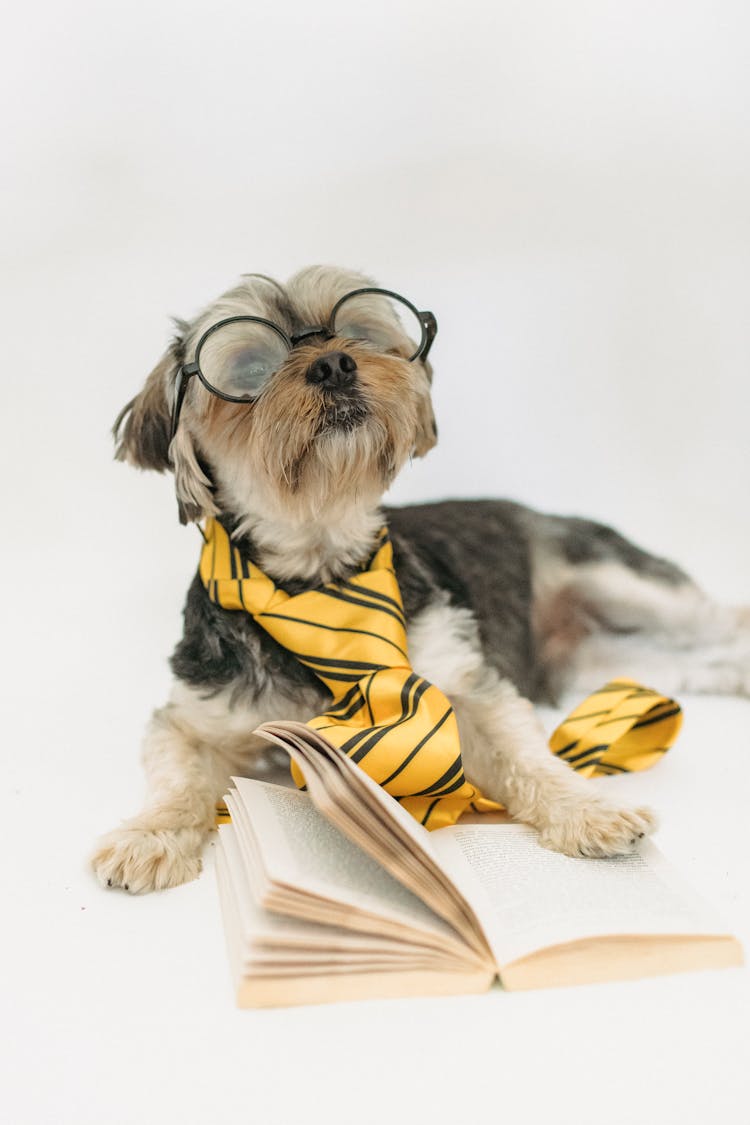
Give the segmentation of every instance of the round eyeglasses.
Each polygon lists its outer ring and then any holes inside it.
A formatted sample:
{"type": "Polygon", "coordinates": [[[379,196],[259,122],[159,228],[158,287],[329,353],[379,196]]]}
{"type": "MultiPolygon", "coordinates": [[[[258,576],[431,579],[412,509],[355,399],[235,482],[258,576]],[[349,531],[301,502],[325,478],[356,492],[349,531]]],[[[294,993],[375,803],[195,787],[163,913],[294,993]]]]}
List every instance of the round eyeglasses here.
{"type": "Polygon", "coordinates": [[[437,332],[437,320],[431,312],[419,310],[407,299],[389,290],[367,287],[348,292],[335,304],[327,325],[306,326],[290,336],[278,325],[264,318],[251,316],[237,316],[226,318],[209,327],[197,342],[194,362],[183,365],[173,410],[170,440],[174,437],[189,380],[195,375],[210,393],[231,402],[252,403],[287,359],[291,350],[317,336],[327,339],[338,337],[362,342],[380,352],[400,355],[409,362],[426,359],[437,332]]]}

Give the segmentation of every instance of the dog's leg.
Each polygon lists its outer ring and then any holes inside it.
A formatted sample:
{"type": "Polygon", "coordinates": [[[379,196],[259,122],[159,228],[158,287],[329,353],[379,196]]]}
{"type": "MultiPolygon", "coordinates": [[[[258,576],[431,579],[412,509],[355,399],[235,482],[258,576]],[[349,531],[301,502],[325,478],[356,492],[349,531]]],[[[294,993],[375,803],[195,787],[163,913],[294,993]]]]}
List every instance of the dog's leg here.
{"type": "Polygon", "coordinates": [[[468,610],[438,604],[423,612],[408,630],[413,666],[446,692],[457,713],[465,775],[484,795],[504,805],[513,816],[538,828],[543,845],[572,855],[605,856],[629,852],[639,838],[655,828],[655,816],[646,808],[633,808],[603,795],[597,782],[580,777],[572,768],[551,753],[546,735],[530,701],[522,697],[513,685],[484,663],[475,620],[468,610]]]}
{"type": "Polygon", "coordinates": [[[249,734],[262,718],[248,710],[231,708],[227,691],[204,700],[199,693],[178,682],[168,705],[154,713],[144,740],[143,759],[148,785],[147,801],[140,814],[100,839],[91,861],[99,881],[105,886],[122,887],[134,894],[174,886],[195,878],[200,873],[202,846],[215,821],[215,803],[226,791],[231,774],[243,772],[253,751],[262,752],[262,743],[249,734]]]}
{"type": "Polygon", "coordinates": [[[527,511],[525,518],[531,549],[533,597],[532,613],[540,692],[555,698],[568,691],[581,694],[616,676],[631,676],[668,693],[684,691],[750,695],[750,609],[733,609],[717,604],[676,565],[640,549],[612,529],[592,521],[545,516],[527,511]]]}
{"type": "Polygon", "coordinates": [[[451,697],[459,724],[464,767],[467,778],[479,787],[484,795],[504,805],[512,816],[537,828],[544,846],[572,855],[609,856],[630,852],[639,838],[655,829],[655,816],[648,808],[630,806],[603,795],[597,782],[580,777],[571,767],[551,753],[546,735],[530,701],[520,696],[512,684],[501,680],[489,669],[473,683],[472,691],[451,697]]]}
{"type": "Polygon", "coordinates": [[[630,676],[668,693],[685,692],[750,695],[750,610],[720,606],[688,579],[675,584],[638,574],[623,564],[614,562],[577,567],[541,609],[541,659],[554,693],[569,692],[580,694],[617,675],[630,676]]]}

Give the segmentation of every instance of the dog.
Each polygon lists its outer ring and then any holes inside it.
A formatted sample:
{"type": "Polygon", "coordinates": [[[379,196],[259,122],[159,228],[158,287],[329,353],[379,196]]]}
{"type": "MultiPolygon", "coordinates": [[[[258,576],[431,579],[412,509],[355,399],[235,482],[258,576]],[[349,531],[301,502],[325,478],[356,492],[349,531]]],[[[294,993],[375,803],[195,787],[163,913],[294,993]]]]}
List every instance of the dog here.
{"type": "MultiPolygon", "coordinates": [[[[173,472],[180,518],[185,523],[219,516],[241,551],[291,594],[354,574],[366,563],[384,521],[389,527],[407,624],[411,665],[447,695],[456,711],[466,777],[515,817],[537,828],[542,845],[571,855],[610,856],[627,852],[656,825],[649,808],[627,806],[553,756],[533,704],[591,690],[613,675],[636,676],[662,690],[750,694],[750,612],[718,606],[674,563],[645,552],[608,527],[585,519],[542,514],[516,503],[498,500],[453,501],[383,509],[381,498],[407,460],[427,454],[437,442],[428,352],[437,327],[434,317],[358,273],[320,265],[301,270],[284,286],[264,275],[248,275],[190,322],[177,322],[177,334],[135,398],[125,406],[114,426],[117,458],[140,468],[173,472]]],[[[143,812],[100,840],[91,862],[101,884],[137,893],[178,885],[199,875],[203,847],[231,775],[245,773],[269,750],[253,729],[273,718],[305,720],[322,713],[331,699],[321,681],[245,614],[215,605],[197,574],[187,594],[183,633],[170,662],[175,679],[169,701],[152,716],[142,751],[149,791],[143,812]]]]}

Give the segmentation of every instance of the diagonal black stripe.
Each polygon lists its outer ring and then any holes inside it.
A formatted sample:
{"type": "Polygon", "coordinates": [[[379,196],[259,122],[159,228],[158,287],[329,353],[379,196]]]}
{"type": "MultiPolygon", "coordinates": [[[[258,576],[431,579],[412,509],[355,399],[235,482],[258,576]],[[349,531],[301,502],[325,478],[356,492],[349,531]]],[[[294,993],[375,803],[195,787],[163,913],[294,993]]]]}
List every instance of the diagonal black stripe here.
{"type": "Polygon", "coordinates": [[[354,746],[361,743],[350,755],[353,761],[358,762],[372,750],[384,736],[399,725],[412,719],[416,713],[422,695],[430,684],[413,674],[407,680],[403,686],[400,699],[402,708],[401,716],[391,724],[366,729],[363,733],[366,741],[362,744],[362,734],[348,741],[354,746]]]}
{"type": "Polygon", "coordinates": [[[318,592],[326,596],[352,604],[387,614],[397,620],[403,628],[405,624],[403,616],[384,606],[380,606],[364,600],[336,591],[328,589],[322,589],[318,592]]]}
{"type": "MultiPolygon", "coordinates": [[[[412,687],[418,682],[418,677],[412,672],[407,678],[402,686],[400,695],[401,711],[401,717],[405,716],[412,687]]],[[[360,741],[372,733],[372,728],[365,728],[354,735],[343,744],[341,748],[345,753],[349,753],[360,741]]]]}
{"type": "Polygon", "coordinates": [[[610,744],[604,744],[595,746],[583,751],[576,755],[564,760],[570,764],[571,764],[596,753],[601,753],[608,749],[610,744]]]}
{"type": "MultiPolygon", "coordinates": [[[[461,755],[459,754],[451,765],[442,776],[425,789],[413,795],[417,796],[428,795],[433,792],[436,796],[438,790],[448,783],[458,770],[461,776],[458,786],[453,786],[452,788],[460,787],[464,780],[461,755]]],[[[448,717],[445,715],[438,726],[448,717]]]]}
{"type": "Polygon", "coordinates": [[[440,799],[441,798],[435,798],[429,806],[421,822],[422,825],[425,826],[429,817],[440,799]]]}
{"type": "Polygon", "coordinates": [[[563,747],[559,750],[555,751],[556,756],[561,756],[565,754],[569,751],[575,748],[579,743],[580,739],[577,739],[563,747]]]}
{"type": "Polygon", "coordinates": [[[345,723],[351,719],[363,707],[363,700],[359,684],[356,684],[357,694],[350,706],[345,711],[335,713],[334,716],[340,723],[345,723]]]}
{"type": "Polygon", "coordinates": [[[351,684],[358,683],[363,677],[360,671],[350,673],[329,671],[324,668],[319,668],[306,664],[315,675],[322,679],[351,684]]]}
{"type": "Polygon", "coordinates": [[[359,684],[357,683],[351,687],[337,703],[326,711],[325,714],[343,721],[350,718],[361,708],[363,700],[359,684]]]}
{"type": "Polygon", "coordinates": [[[587,760],[578,763],[572,767],[576,771],[584,769],[593,764],[598,769],[600,765],[600,755],[595,755],[587,760]]]}
{"type": "Polygon", "coordinates": [[[242,577],[242,567],[241,558],[238,549],[230,545],[231,568],[232,578],[236,581],[239,600],[244,609],[248,612],[248,608],[245,602],[242,577]]]}
{"type": "MultiPolygon", "coordinates": [[[[383,787],[391,781],[404,769],[436,731],[440,729],[454,709],[451,706],[433,727],[420,741],[391,775],[384,781],[380,783],[383,787]]],[[[445,773],[428,787],[412,795],[417,796],[427,795],[447,782],[449,778],[453,776],[457,768],[461,768],[461,753],[445,773]]]]}
{"type": "MultiPolygon", "coordinates": [[[[643,715],[643,711],[636,714],[630,714],[612,718],[600,723],[596,724],[596,728],[613,723],[633,719],[638,719],[643,715]]],[[[633,729],[642,725],[646,725],[651,722],[655,722],[662,718],[678,713],[673,710],[662,714],[650,719],[644,717],[643,721],[635,723],[633,729]]],[[[647,717],[651,712],[646,712],[647,717]]]]}
{"type": "Polygon", "coordinates": [[[429,681],[421,680],[416,688],[412,697],[408,712],[392,724],[376,728],[375,732],[364,745],[351,756],[353,761],[358,762],[386,735],[398,726],[411,720],[416,715],[421,698],[425,691],[431,686],[429,681]]]}
{"type": "Polygon", "coordinates": [[[364,587],[359,586],[344,579],[337,585],[346,589],[358,595],[358,596],[381,601],[391,606],[403,616],[403,607],[397,600],[380,592],[364,587]]]}
{"type": "Polygon", "coordinates": [[[354,671],[359,670],[362,677],[369,672],[382,670],[389,666],[379,663],[323,657],[319,657],[312,654],[300,653],[288,646],[289,651],[300,661],[308,664],[328,666],[333,668],[348,669],[354,671]]]}
{"type": "Polygon", "coordinates": [[[400,717],[391,724],[378,726],[373,730],[361,732],[345,745],[347,752],[350,745],[354,747],[362,738],[363,732],[367,740],[349,755],[353,761],[358,762],[371,751],[383,737],[400,725],[411,720],[417,712],[418,706],[422,696],[431,684],[412,673],[403,686],[401,694],[401,705],[402,709],[400,717]]]}
{"type": "Polygon", "coordinates": [[[609,724],[633,719],[637,719],[642,712],[638,714],[632,714],[619,716],[605,720],[606,721],[595,724],[596,729],[609,724]]]}
{"type": "Polygon", "coordinates": [[[456,780],[450,785],[433,794],[437,797],[443,797],[449,795],[462,787],[466,783],[466,779],[462,770],[461,770],[456,780]]]}
{"type": "Polygon", "coordinates": [[[369,677],[365,691],[365,700],[371,725],[374,726],[375,722],[371,704],[370,696],[374,675],[374,674],[369,677]]]}
{"type": "Polygon", "coordinates": [[[325,625],[319,622],[290,616],[285,614],[269,613],[257,614],[257,618],[274,618],[298,623],[324,630],[339,633],[348,633],[369,636],[380,640],[394,648],[408,661],[408,654],[394,642],[378,633],[360,629],[325,625]]]}
{"type": "Polygon", "coordinates": [[[682,708],[676,707],[653,718],[646,718],[634,724],[633,729],[639,729],[643,727],[657,723],[663,720],[674,716],[680,714],[682,708]]]}
{"type": "MultiPolygon", "coordinates": [[[[620,765],[605,761],[600,761],[598,768],[605,770],[610,770],[620,772],[633,772],[630,767],[620,765]]],[[[659,753],[664,754],[668,751],[669,747],[657,747],[644,752],[649,754],[654,753],[659,753]]]]}
{"type": "Polygon", "coordinates": [[[252,618],[254,616],[245,601],[244,592],[244,579],[242,575],[242,561],[240,557],[240,577],[238,577],[237,583],[240,601],[245,611],[249,613],[252,618]]]}
{"type": "Polygon", "coordinates": [[[577,716],[570,716],[564,720],[564,724],[566,725],[573,722],[579,722],[584,720],[601,716],[611,714],[611,709],[607,708],[599,711],[587,713],[588,714],[577,716]]]}
{"type": "Polygon", "coordinates": [[[405,629],[406,621],[402,607],[393,599],[388,598],[384,595],[376,594],[370,590],[361,588],[352,583],[342,582],[339,587],[346,587],[350,595],[361,599],[369,608],[385,610],[387,609],[395,615],[405,629]]]}

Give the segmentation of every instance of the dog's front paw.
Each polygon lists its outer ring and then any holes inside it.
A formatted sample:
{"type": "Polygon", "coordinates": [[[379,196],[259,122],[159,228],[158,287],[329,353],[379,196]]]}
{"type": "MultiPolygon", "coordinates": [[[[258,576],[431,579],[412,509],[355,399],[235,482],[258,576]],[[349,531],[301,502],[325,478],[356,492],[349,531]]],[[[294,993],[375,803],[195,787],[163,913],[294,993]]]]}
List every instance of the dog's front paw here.
{"type": "Polygon", "coordinates": [[[150,830],[147,826],[125,826],[108,834],[100,839],[91,860],[96,875],[103,886],[121,887],[133,894],[168,888],[190,881],[198,876],[202,867],[200,852],[203,837],[195,828],[150,830]]]}
{"type": "Polygon", "coordinates": [[[642,807],[635,808],[615,805],[600,799],[593,795],[589,800],[581,799],[580,803],[566,806],[551,822],[540,830],[540,843],[545,847],[574,856],[603,857],[627,854],[633,850],[639,839],[652,832],[656,827],[656,817],[650,809],[642,807]]]}

